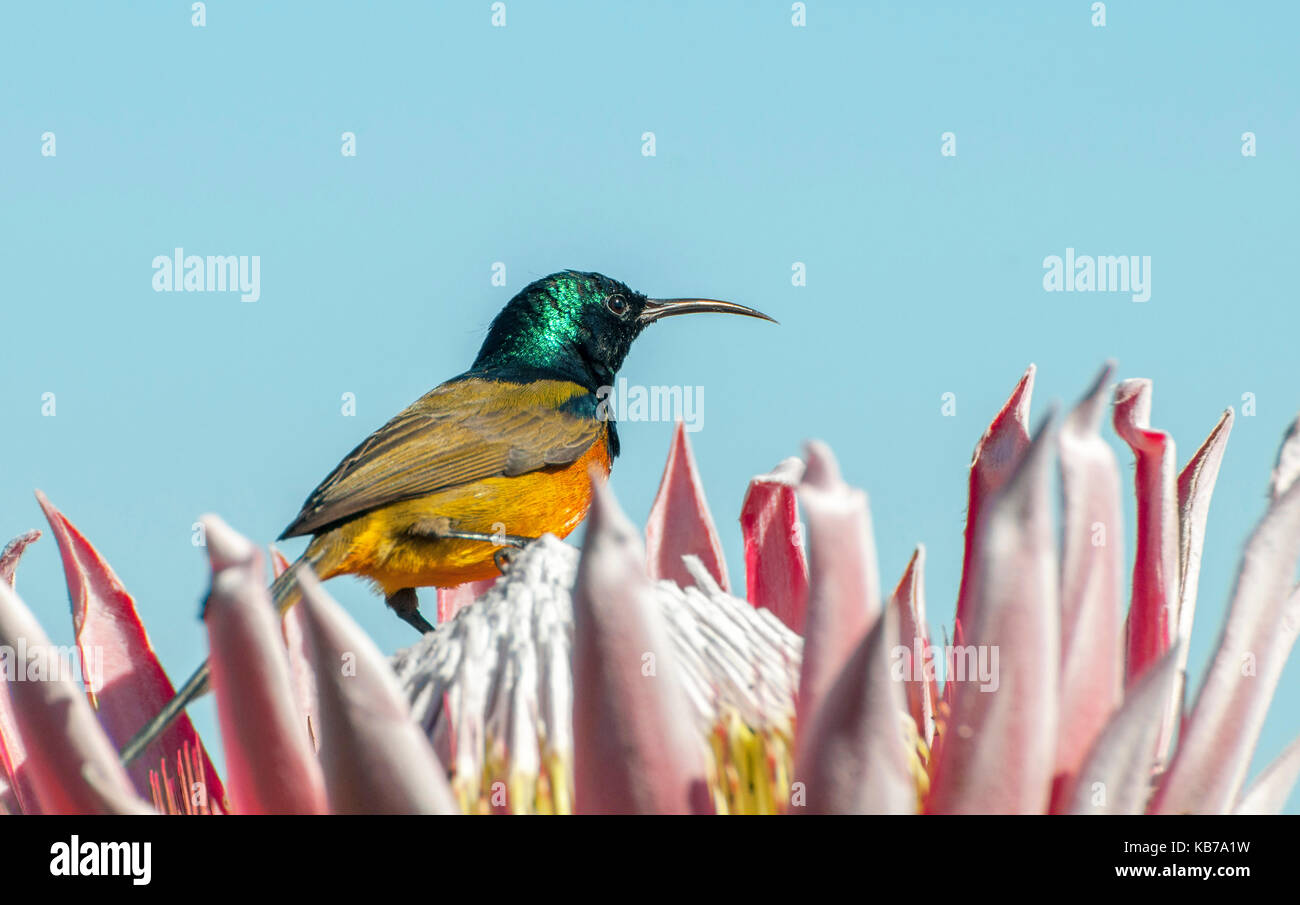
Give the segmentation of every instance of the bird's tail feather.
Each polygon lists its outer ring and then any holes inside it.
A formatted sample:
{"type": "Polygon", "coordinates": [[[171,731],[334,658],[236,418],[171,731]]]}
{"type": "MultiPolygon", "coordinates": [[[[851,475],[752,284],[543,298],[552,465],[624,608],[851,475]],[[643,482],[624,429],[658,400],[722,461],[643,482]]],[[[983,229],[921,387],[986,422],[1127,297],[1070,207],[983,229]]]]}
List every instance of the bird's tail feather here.
{"type": "MultiPolygon", "coordinates": [[[[205,695],[211,689],[209,660],[205,660],[152,720],[147,723],[124,747],[120,753],[120,760],[125,766],[135,760],[170,727],[190,703],[205,695]]],[[[310,565],[317,574],[328,574],[335,554],[333,545],[321,542],[324,538],[317,538],[290,568],[276,578],[271,587],[271,596],[279,614],[283,614],[299,600],[301,596],[295,574],[298,566],[310,565]]]]}

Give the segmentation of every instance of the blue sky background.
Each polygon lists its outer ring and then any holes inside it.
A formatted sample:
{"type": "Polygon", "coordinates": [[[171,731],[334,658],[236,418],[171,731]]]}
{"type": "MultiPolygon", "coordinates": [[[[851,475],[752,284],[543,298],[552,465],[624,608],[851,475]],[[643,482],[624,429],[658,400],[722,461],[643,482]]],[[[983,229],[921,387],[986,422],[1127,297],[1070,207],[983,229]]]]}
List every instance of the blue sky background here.
{"type": "MultiPolygon", "coordinates": [[[[967,464],[975,441],[1029,361],[1039,366],[1034,423],[1050,400],[1072,403],[1108,356],[1123,376],[1155,379],[1154,425],[1173,432],[1184,462],[1226,408],[1254,392],[1258,414],[1236,420],[1211,510],[1191,662],[1198,681],[1220,627],[1242,543],[1261,512],[1277,442],[1298,408],[1295,284],[1298,125],[1295,4],[1108,3],[1106,28],[1091,27],[1089,2],[937,4],[809,1],[807,28],[791,27],[789,2],[617,4],[507,0],[507,28],[491,28],[488,1],[438,4],[208,3],[206,28],[191,27],[189,3],[8,3],[0,14],[0,204],[4,353],[0,358],[0,536],[45,526],[31,492],[41,487],[103,552],[133,593],[165,665],[178,682],[202,659],[206,641],[195,615],[208,570],[190,525],[209,510],[260,542],[274,539],[318,480],[358,441],[421,393],[467,367],[494,312],[529,280],[561,268],[598,269],[652,295],[704,294],[754,304],[782,325],[712,317],[666,321],[641,338],[621,374],[631,382],[705,387],[704,429],[691,437],[737,581],[743,572],[737,517],[747,481],[816,436],[832,444],[850,481],[869,491],[885,582],[892,587],[916,541],[927,543],[930,619],[949,623],[959,578],[967,464]],[[151,291],[151,259],[180,245],[193,254],[261,255],[261,299],[151,291]],[[1152,256],[1152,300],[1135,305],[1126,293],[1044,293],[1042,259],[1070,246],[1082,253],[1152,256]],[[1242,157],[1240,134],[1257,133],[1258,157],[1242,157]],[[507,263],[507,288],[489,285],[494,261],[507,263]],[[340,155],[342,132],[357,133],[357,157],[340,155]],[[44,131],[56,132],[57,158],[39,154],[44,131]],[[944,131],[957,134],[957,157],[939,155],[944,131]],[[657,157],[641,156],[642,132],[656,132],[657,157]],[[957,394],[957,417],[940,415],[942,393],[957,394]],[[794,261],[806,262],[807,286],[790,285],[794,261]],[[340,415],[342,393],[356,393],[356,417],[340,415]],[[57,416],[41,416],[44,392],[56,393],[57,416]]],[[[627,423],[613,483],[628,513],[643,520],[656,491],[672,425],[627,423]]],[[[72,641],[56,546],[48,534],[24,559],[18,588],[57,640],[72,641]]],[[[1252,775],[1300,731],[1300,657],[1293,657],[1266,725],[1252,775]]],[[[414,638],[361,583],[344,578],[329,587],[388,652],[414,638]]],[[[208,700],[191,711],[211,748],[219,748],[214,709],[208,700]]],[[[1107,427],[1128,476],[1132,458],[1107,427]]]]}

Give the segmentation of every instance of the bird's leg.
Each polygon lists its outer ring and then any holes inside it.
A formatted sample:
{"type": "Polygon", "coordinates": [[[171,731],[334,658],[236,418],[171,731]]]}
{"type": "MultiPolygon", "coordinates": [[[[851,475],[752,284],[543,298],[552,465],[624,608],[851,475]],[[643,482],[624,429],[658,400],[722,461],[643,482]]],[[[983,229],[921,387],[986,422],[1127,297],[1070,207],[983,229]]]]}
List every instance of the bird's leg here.
{"type": "MultiPolygon", "coordinates": [[[[456,539],[480,541],[497,545],[498,549],[494,551],[493,560],[502,575],[508,570],[511,559],[510,550],[523,548],[536,539],[521,536],[440,530],[435,535],[441,539],[456,539]]],[[[423,635],[436,629],[420,612],[418,597],[415,588],[404,588],[386,596],[386,604],[400,617],[423,635]]]]}
{"type": "Polygon", "coordinates": [[[386,596],[386,604],[404,621],[411,625],[422,635],[435,630],[434,626],[428,622],[419,611],[419,603],[417,593],[414,588],[403,588],[392,594],[386,596]]]}
{"type": "Polygon", "coordinates": [[[438,531],[435,535],[439,538],[459,539],[481,541],[505,547],[512,547],[521,549],[537,539],[528,537],[504,534],[494,534],[471,532],[447,531],[438,531]]]}
{"type": "Polygon", "coordinates": [[[437,536],[441,538],[449,538],[481,541],[497,545],[498,549],[493,552],[494,563],[502,574],[507,573],[512,557],[511,548],[522,549],[537,538],[500,534],[490,534],[471,532],[447,531],[439,531],[437,536]]]}

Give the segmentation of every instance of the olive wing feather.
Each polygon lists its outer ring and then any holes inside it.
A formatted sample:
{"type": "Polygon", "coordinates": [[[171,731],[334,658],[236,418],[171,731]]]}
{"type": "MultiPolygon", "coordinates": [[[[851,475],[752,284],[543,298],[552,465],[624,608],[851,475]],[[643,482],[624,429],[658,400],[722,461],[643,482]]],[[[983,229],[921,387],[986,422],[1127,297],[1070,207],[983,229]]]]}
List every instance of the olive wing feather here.
{"type": "Polygon", "coordinates": [[[494,476],[511,476],[578,460],[605,432],[605,422],[573,413],[560,406],[588,392],[578,385],[560,381],[537,381],[524,387],[477,379],[448,382],[422,397],[358,445],[309,496],[296,518],[280,537],[285,538],[314,533],[331,524],[380,507],[494,476]]]}

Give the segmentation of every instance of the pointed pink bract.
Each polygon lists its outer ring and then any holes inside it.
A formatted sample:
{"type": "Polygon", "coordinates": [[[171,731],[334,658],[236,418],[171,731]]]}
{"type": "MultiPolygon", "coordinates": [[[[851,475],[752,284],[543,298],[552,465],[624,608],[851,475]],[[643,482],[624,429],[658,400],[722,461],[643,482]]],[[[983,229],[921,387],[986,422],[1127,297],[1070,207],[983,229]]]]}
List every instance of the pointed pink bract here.
{"type": "Polygon", "coordinates": [[[1055,535],[1051,519],[1049,423],[1041,428],[1005,485],[988,499],[973,534],[968,615],[961,620],[965,645],[973,647],[975,657],[966,659],[960,671],[953,662],[946,663],[946,687],[954,687],[951,711],[926,808],[928,813],[1042,813],[1048,805],[1055,756],[1060,633],[1055,535]],[[990,678],[970,674],[971,658],[977,667],[983,657],[990,678]]]}
{"type": "Polygon", "coordinates": [[[807,448],[807,470],[797,492],[806,518],[809,547],[809,598],[797,704],[796,745],[797,751],[808,728],[812,725],[825,697],[855,650],[881,614],[879,574],[866,494],[844,483],[833,455],[823,443],[811,442],[807,448]]]}
{"type": "Polygon", "coordinates": [[[423,733],[410,718],[409,706],[387,661],[366,634],[330,596],[307,566],[298,566],[296,576],[302,595],[303,626],[316,676],[319,699],[319,753],[331,812],[337,813],[374,814],[448,814],[458,812],[446,775],[423,733]]]}
{"type": "MultiPolygon", "coordinates": [[[[0,670],[0,782],[4,783],[3,807],[11,813],[39,814],[39,805],[28,774],[27,755],[18,732],[3,673],[0,670]]],[[[17,565],[27,547],[41,536],[39,530],[32,530],[10,541],[0,555],[0,581],[14,588],[17,565]]]]}
{"type": "Polygon", "coordinates": [[[623,515],[604,480],[593,474],[593,499],[573,596],[574,618],[572,663],[573,679],[574,805],[575,813],[707,813],[713,810],[706,783],[705,752],[678,681],[671,643],[653,597],[653,587],[643,568],[645,557],[634,528],[623,515]]]}
{"type": "Polygon", "coordinates": [[[1077,814],[1142,814],[1151,795],[1151,776],[1156,763],[1157,747],[1165,704],[1175,683],[1180,654],[1175,648],[1144,673],[1126,695],[1122,705],[1105,724],[1064,791],[1055,812],[1077,814]]]}
{"type": "Polygon", "coordinates": [[[264,577],[264,568],[257,548],[213,515],[202,518],[213,574],[204,619],[208,628],[211,674],[225,749],[229,790],[235,810],[241,814],[323,814],[328,812],[323,779],[295,698],[286,652],[264,577]]]}
{"type": "MultiPolygon", "coordinates": [[[[1226,813],[1236,805],[1267,710],[1300,627],[1300,590],[1290,587],[1300,553],[1300,484],[1294,472],[1275,482],[1275,497],[1247,543],[1216,653],[1180,735],[1179,744],[1150,809],[1156,813],[1226,813]]],[[[1292,431],[1279,456],[1280,464],[1288,460],[1300,438],[1292,431]]]]}
{"type": "Polygon", "coordinates": [[[41,534],[40,530],[31,530],[11,540],[0,552],[0,581],[4,581],[11,587],[15,587],[15,580],[16,570],[21,557],[28,546],[40,538],[41,534]]]}
{"type": "MultiPolygon", "coordinates": [[[[315,725],[317,720],[316,686],[306,647],[306,642],[302,621],[302,611],[300,607],[292,606],[284,612],[281,618],[281,630],[290,668],[290,674],[301,720],[315,749],[316,745],[315,725]]],[[[276,579],[290,568],[290,563],[273,544],[270,548],[273,574],[276,579]]]]}
{"type": "MultiPolygon", "coordinates": [[[[81,533],[39,490],[37,496],[59,546],[72,609],[73,622],[83,664],[90,658],[102,658],[102,687],[88,690],[97,715],[114,747],[120,748],[174,696],[174,688],[158,660],[132,599],[106,561],[81,533]]],[[[127,768],[138,793],[148,797],[151,788],[150,773],[188,747],[200,753],[208,800],[223,810],[225,797],[223,785],[187,715],[183,714],[127,768]]]]}
{"type": "Polygon", "coordinates": [[[933,650],[930,645],[925,609],[924,582],[925,547],[918,544],[891,598],[891,608],[897,611],[895,623],[898,627],[898,644],[906,650],[905,661],[908,676],[905,680],[906,702],[921,738],[929,745],[933,742],[935,709],[938,701],[938,689],[933,650]]]}
{"type": "Polygon", "coordinates": [[[1183,640],[1178,673],[1163,720],[1157,755],[1160,762],[1165,763],[1175,729],[1182,715],[1187,677],[1187,660],[1194,617],[1203,547],[1210,502],[1234,418],[1230,407],[1224,413],[1210,434],[1186,465],[1178,477],[1179,547],[1179,589],[1175,619],[1173,623],[1174,640],[1183,640]]]}
{"type": "Polygon", "coordinates": [[[722,545],[708,507],[702,483],[683,423],[678,421],[675,428],[669,455],[657,494],[645,526],[647,569],[650,579],[670,579],[683,588],[696,583],[682,563],[682,555],[697,556],[724,591],[730,588],[722,545]]]}
{"type": "Polygon", "coordinates": [[[968,605],[972,549],[979,519],[988,499],[1008,480],[1029,445],[1028,423],[1036,366],[1030,364],[1006,401],[977,443],[971,462],[962,578],[959,590],[956,618],[965,622],[968,605]]]}
{"type": "Polygon", "coordinates": [[[1119,704],[1122,695],[1123,655],[1121,636],[1124,531],[1121,512],[1119,467],[1113,452],[1099,432],[1114,366],[1108,362],[1076,408],[1064,420],[1058,440],[1062,486],[1063,545],[1060,586],[1062,615],[1060,697],[1052,811],[1064,808],[1074,775],[1107,720],[1119,704]]]}
{"type": "Polygon", "coordinates": [[[1177,623],[1179,526],[1177,517],[1176,458],[1174,440],[1166,432],[1150,429],[1152,381],[1132,378],[1119,384],[1114,395],[1114,428],[1133,451],[1136,460],[1137,536],[1130,605],[1126,626],[1126,684],[1131,686],[1145,669],[1161,658],[1170,646],[1177,623]]]}
{"type": "Polygon", "coordinates": [[[5,683],[14,730],[27,755],[23,768],[42,814],[100,814],[117,813],[142,807],[109,739],[105,736],[85,695],[68,679],[69,667],[25,605],[7,583],[0,581],[0,644],[28,651],[27,664],[35,653],[46,669],[58,669],[58,675],[43,675],[5,683]]]}
{"type": "Polygon", "coordinates": [[[808,566],[797,512],[796,487],[803,473],[803,462],[790,457],[770,473],[754,477],[749,484],[740,516],[745,551],[747,600],[756,607],[768,609],[793,631],[802,635],[805,620],[808,589],[808,566]]]}
{"type": "Polygon", "coordinates": [[[798,751],[793,778],[806,790],[806,809],[792,808],[791,813],[828,814],[913,814],[917,809],[917,790],[900,720],[906,719],[905,702],[900,684],[891,673],[898,629],[895,612],[887,609],[860,643],[827,694],[798,751]]]}

